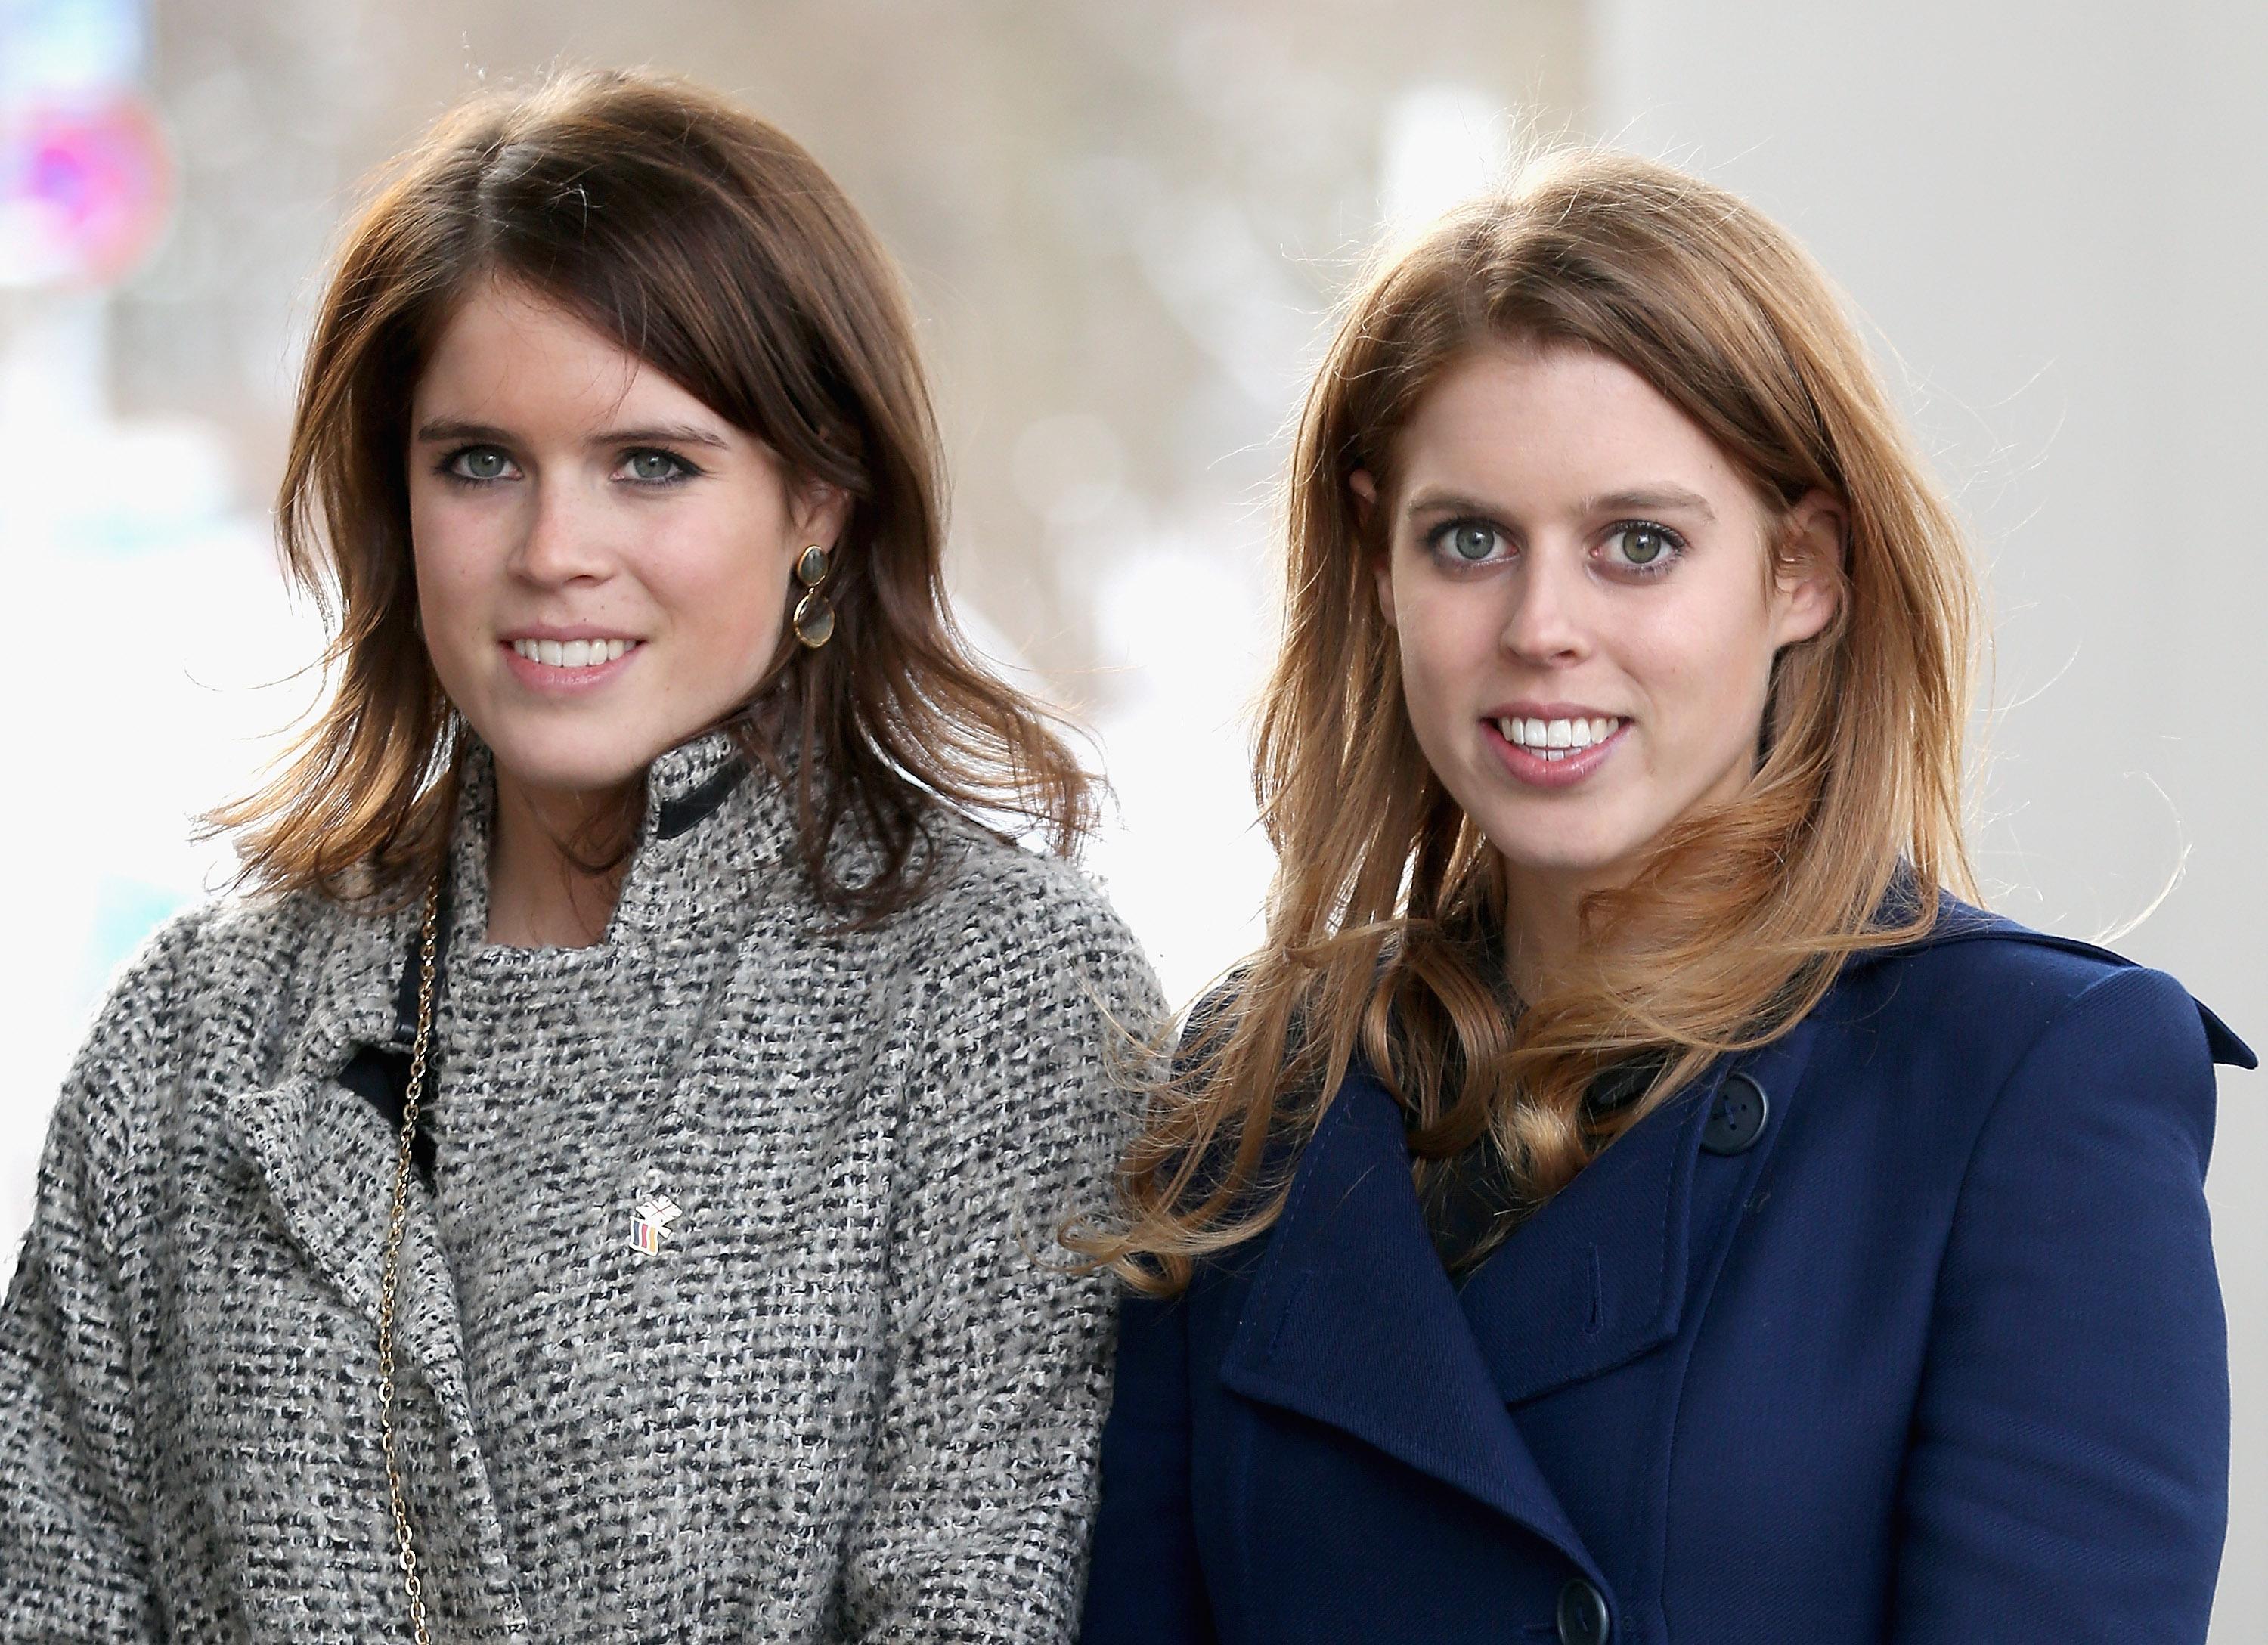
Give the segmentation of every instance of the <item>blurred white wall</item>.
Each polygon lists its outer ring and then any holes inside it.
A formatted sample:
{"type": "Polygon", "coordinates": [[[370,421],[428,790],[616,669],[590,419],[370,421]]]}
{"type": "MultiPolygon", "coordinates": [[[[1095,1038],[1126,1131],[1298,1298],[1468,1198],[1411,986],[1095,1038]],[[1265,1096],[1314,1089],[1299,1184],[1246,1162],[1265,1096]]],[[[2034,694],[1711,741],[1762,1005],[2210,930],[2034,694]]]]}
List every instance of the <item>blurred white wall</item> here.
{"type": "MultiPolygon", "coordinates": [[[[2268,328],[2259,272],[2268,262],[2268,150],[2258,138],[2268,8],[2226,0],[2176,0],[2144,8],[2103,0],[1903,0],[1898,5],[1820,5],[1781,0],[1593,0],[1590,124],[1602,137],[1692,164],[1793,225],[1894,349],[1907,402],[1979,535],[1999,623],[1999,673],[1980,804],[1981,867],[2002,911],[2068,934],[2094,937],[2141,916],[2179,867],[2179,883],[2118,946],[2175,972],[2257,1046],[2268,1046],[2268,885],[2258,840],[2268,791],[2268,739],[2260,727],[2268,580],[2257,497],[2268,432],[2268,328]]],[[[2224,1645],[2268,1637],[2268,1079],[2226,1069],[2211,1193],[2231,1329],[2235,1421],[2232,1521],[2213,1640],[2224,1645]]]]}

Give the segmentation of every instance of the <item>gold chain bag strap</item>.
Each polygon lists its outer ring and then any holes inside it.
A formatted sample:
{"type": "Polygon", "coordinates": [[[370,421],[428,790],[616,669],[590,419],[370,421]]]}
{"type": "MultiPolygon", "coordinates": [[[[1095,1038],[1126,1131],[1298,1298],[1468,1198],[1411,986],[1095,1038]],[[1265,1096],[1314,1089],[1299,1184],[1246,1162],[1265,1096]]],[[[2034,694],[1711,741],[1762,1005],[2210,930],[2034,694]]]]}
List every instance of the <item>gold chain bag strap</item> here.
{"type": "Polygon", "coordinates": [[[438,878],[425,897],[420,942],[417,1016],[409,1074],[405,1095],[391,1208],[385,1236],[378,1323],[381,1436],[398,1562],[402,1573],[416,1645],[431,1645],[410,1517],[406,1501],[394,1422],[396,1389],[394,1331],[401,1250],[407,1222],[409,1190],[417,1121],[427,1078],[437,978],[437,934],[439,888],[438,878]]]}

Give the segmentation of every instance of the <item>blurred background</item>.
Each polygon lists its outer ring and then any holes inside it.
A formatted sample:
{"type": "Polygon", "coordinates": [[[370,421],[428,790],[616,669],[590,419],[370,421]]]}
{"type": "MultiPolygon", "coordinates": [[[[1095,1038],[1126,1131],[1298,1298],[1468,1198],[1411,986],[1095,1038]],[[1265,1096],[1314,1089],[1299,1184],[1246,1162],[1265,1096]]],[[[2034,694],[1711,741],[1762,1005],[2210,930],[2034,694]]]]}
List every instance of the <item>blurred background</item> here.
{"type": "MultiPolygon", "coordinates": [[[[650,63],[730,90],[812,147],[902,259],[923,324],[956,476],[954,570],[961,611],[989,650],[1091,727],[1120,806],[1091,861],[1182,1000],[1248,946],[1270,859],[1251,824],[1243,713],[1273,640],[1270,535],[1286,426],[1336,302],[1378,236],[1484,185],[1522,138],[1597,137],[1682,162],[1749,196],[1801,235],[1845,288],[1972,529],[1991,583],[1999,645],[1975,795],[1982,866],[2002,911],[2172,969],[2257,1044],[2268,1044],[2268,875],[2260,864],[2268,743],[2259,727],[2268,565],[2257,515],[2268,348],[2257,277],[2268,251],[2268,154],[2255,134],[2268,11],[2246,0],[1909,0],[1893,8],[1739,0],[1120,0],[1108,6],[962,0],[0,0],[0,535],[23,702],[1,722],[17,800],[0,817],[16,921],[0,963],[11,1069],[0,1095],[0,1275],[12,1266],[49,1103],[105,979],[158,920],[219,882],[225,854],[190,838],[193,815],[241,788],[313,696],[320,624],[282,590],[268,527],[298,359],[328,249],[366,174],[468,90],[564,63],[650,63]]],[[[2267,1634],[2268,1440],[2268,1082],[2228,1070],[2212,1190],[2232,1331],[2236,1489],[2215,1645],[2267,1634]]]]}

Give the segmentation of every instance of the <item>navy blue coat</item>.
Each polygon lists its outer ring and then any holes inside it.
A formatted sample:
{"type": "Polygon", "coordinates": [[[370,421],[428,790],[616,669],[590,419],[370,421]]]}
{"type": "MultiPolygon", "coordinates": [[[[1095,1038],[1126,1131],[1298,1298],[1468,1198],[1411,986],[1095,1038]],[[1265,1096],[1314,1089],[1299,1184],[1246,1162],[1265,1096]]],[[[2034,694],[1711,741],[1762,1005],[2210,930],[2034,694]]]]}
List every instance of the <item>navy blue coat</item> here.
{"type": "Polygon", "coordinates": [[[1089,1645],[1340,1641],[1962,1641],[1966,1645],[2203,1640],[2225,1531],[2228,1409],[2225,1333],[2203,1189],[2214,1113],[2213,1060],[2255,1066],[2248,1050],[2165,974],[1958,907],[1926,944],[1853,961],[1815,1010],[1774,1044],[1720,1063],[1698,1088],[1635,1125],[1456,1289],[1442,1270],[1413,1188],[1401,1110],[1374,1078],[1351,1074],[1300,1154],[1285,1214],[1267,1236],[1205,1265],[1181,1299],[1127,1301],[1083,1640],[1089,1645]]]}

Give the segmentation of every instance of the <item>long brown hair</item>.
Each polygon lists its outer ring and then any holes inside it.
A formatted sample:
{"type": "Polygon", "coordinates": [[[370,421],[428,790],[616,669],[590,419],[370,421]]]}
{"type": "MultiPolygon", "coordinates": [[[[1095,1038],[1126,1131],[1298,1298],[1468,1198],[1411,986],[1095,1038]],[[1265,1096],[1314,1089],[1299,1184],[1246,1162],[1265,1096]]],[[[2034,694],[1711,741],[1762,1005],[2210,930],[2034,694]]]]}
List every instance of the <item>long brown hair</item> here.
{"type": "Polygon", "coordinates": [[[460,299],[481,281],[506,278],[561,305],[774,449],[791,476],[836,486],[852,500],[826,588],[838,616],[833,642],[806,652],[787,636],[735,728],[748,753],[784,778],[791,742],[801,858],[820,894],[854,920],[880,918],[919,891],[924,814],[937,799],[1074,850],[1094,817],[1094,784],[1042,709],[985,671],[956,631],[943,594],[940,446],[907,310],[892,264],[848,199],[802,147],[774,128],[698,88],[638,72],[563,73],[533,92],[483,97],[446,117],[410,151],[349,231],[318,314],[301,381],[276,518],[287,569],[335,623],[329,697],[263,789],[211,815],[212,825],[234,831],[250,885],[384,904],[412,895],[433,874],[445,845],[465,732],[442,693],[418,631],[405,473],[409,405],[430,351],[460,299]],[[864,833],[880,867],[851,885],[829,867],[828,844],[846,818],[864,833]]]}
{"type": "Polygon", "coordinates": [[[1281,1211],[1289,1160],[1359,1054],[1405,1107],[1419,1174],[1488,1134],[1523,1211],[1541,1205],[1621,1132],[1690,1082],[1713,1058],[1781,1035],[1820,1000],[1845,955],[1924,934],[1940,886],[1971,888],[1960,820],[1964,741],[1978,598],[1956,520],[1924,470],[1828,281],[1786,233],[1736,197],[1660,164],[1589,150],[1538,159],[1507,192],[1459,210],[1381,263],[1352,299],[1305,405],[1289,481],[1285,638],[1261,712],[1255,787],[1279,865],[1268,898],[1266,940],[1200,1013],[1123,1169],[1123,1223],[1071,1235],[1072,1245],[1150,1292],[1185,1285],[1193,1260],[1263,1231],[1281,1211]],[[1587,899],[1580,955],[1546,996],[1513,1007],[1500,992],[1506,896],[1498,859],[1426,764],[1406,712],[1396,649],[1372,575],[1388,507],[1358,518],[1349,477],[1366,469],[1392,495],[1397,436],[1433,380],[1476,346],[1497,338],[1596,350],[1637,372],[1712,439],[1786,526],[1793,505],[1816,489],[1840,501],[1849,520],[1837,618],[1776,659],[1756,775],[1734,802],[1683,818],[1655,843],[1633,883],[1587,899]],[[1610,1068],[1644,1075],[1638,1100],[1602,1107],[1588,1093],[1610,1068]]]}

